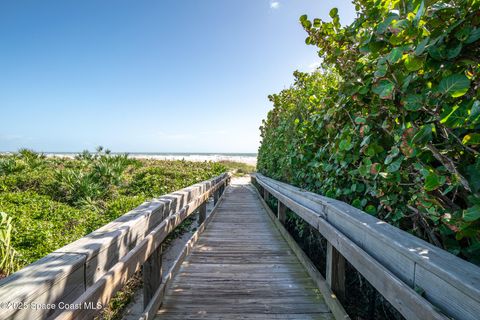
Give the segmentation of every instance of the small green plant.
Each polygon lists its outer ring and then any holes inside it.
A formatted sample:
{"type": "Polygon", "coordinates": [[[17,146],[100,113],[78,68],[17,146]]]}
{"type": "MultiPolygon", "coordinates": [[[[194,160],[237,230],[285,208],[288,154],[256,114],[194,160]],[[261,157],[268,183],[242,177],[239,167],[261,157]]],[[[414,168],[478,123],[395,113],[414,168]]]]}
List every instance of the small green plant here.
{"type": "Polygon", "coordinates": [[[255,171],[256,167],[253,165],[248,164],[240,162],[230,161],[225,160],[225,161],[218,162],[224,166],[236,176],[243,176],[251,173],[255,171]]]}
{"type": "Polygon", "coordinates": [[[5,213],[0,211],[0,277],[6,276],[13,272],[17,269],[19,264],[18,262],[19,254],[16,252],[11,243],[12,231],[13,228],[12,223],[12,218],[5,213]]]}

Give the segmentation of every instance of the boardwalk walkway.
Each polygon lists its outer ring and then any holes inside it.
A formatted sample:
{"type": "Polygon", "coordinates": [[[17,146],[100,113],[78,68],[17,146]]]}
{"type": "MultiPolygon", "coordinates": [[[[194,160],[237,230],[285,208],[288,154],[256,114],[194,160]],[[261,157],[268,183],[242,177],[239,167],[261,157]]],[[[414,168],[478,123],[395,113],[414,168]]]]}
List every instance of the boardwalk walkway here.
{"type": "Polygon", "coordinates": [[[157,319],[334,319],[315,285],[270,219],[250,184],[234,182],[228,189],[212,220],[191,253],[184,262],[167,290],[163,304],[157,314],[157,319]]]}

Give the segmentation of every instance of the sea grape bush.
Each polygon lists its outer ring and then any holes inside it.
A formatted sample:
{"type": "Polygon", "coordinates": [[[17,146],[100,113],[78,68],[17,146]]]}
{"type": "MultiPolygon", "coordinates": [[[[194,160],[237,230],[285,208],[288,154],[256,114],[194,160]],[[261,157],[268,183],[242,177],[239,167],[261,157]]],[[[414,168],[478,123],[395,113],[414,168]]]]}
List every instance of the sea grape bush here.
{"type": "Polygon", "coordinates": [[[0,278],[95,230],[122,215],[147,200],[211,178],[227,171],[223,165],[211,162],[201,162],[146,160],[137,160],[124,155],[114,155],[102,148],[98,148],[96,153],[84,152],[72,159],[66,158],[49,158],[29,150],[24,149],[12,155],[0,155],[0,278]]]}
{"type": "Polygon", "coordinates": [[[480,0],[430,1],[393,1],[354,0],[358,16],[349,26],[341,26],[336,8],[330,11],[331,22],[300,16],[300,22],[308,34],[306,44],[318,46],[322,64],[318,71],[308,74],[295,71],[295,82],[292,87],[269,97],[274,106],[261,126],[262,143],[259,149],[258,169],[267,175],[346,202],[475,263],[480,264],[480,12],[480,0]]]}

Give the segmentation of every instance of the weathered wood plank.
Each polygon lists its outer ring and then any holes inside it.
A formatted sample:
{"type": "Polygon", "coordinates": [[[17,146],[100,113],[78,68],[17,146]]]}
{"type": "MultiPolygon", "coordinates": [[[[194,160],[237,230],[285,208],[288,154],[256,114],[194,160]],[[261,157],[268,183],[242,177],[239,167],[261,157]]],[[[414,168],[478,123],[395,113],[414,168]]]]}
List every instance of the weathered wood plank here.
{"type": "Polygon", "coordinates": [[[479,268],[390,225],[342,202],[317,195],[265,177],[257,174],[256,181],[314,227],[318,229],[363,275],[373,284],[398,309],[408,318],[432,317],[433,313],[439,318],[443,318],[431,304],[450,316],[461,319],[476,319],[471,315],[478,315],[480,311],[480,268],[479,268]],[[420,270],[419,266],[431,273],[432,277],[421,276],[416,278],[416,270],[420,270]],[[425,290],[427,300],[422,298],[411,289],[417,286],[425,290]],[[434,275],[443,281],[442,290],[438,290],[438,284],[426,279],[435,279],[434,275]],[[388,285],[383,283],[388,280],[388,285]]]}
{"type": "MultiPolygon", "coordinates": [[[[47,304],[55,304],[59,302],[70,303],[76,300],[90,286],[98,280],[134,247],[144,239],[164,218],[173,214],[199,196],[207,192],[212,192],[220,187],[219,182],[229,180],[229,176],[224,174],[213,179],[192,186],[143,204],[119,218],[88,235],[54,252],[8,277],[0,281],[0,301],[5,303],[12,302],[47,304]]],[[[26,308],[22,309],[4,308],[0,310],[0,319],[42,319],[51,314],[52,310],[26,308]]]]}
{"type": "MultiPolygon", "coordinates": [[[[331,290],[330,287],[312,262],[299,246],[280,221],[276,221],[274,214],[263,200],[262,204],[273,222],[274,221],[277,228],[290,247],[294,252],[301,263],[307,271],[310,276],[323,296],[327,305],[329,306],[336,320],[341,320],[339,319],[349,320],[350,318],[336,296],[331,290]]],[[[257,195],[260,197],[257,191],[257,195]]]]}
{"type": "Polygon", "coordinates": [[[285,224],[286,218],[286,213],[287,207],[280,201],[278,201],[278,207],[277,216],[279,220],[282,224],[285,224]]]}
{"type": "Polygon", "coordinates": [[[150,302],[162,281],[162,244],[157,248],[153,252],[143,265],[142,269],[143,283],[143,298],[144,308],[146,308],[150,302]]]}
{"type": "Polygon", "coordinates": [[[190,254],[183,263],[165,293],[165,299],[157,315],[157,319],[194,319],[198,318],[221,319],[333,319],[332,315],[323,298],[314,283],[273,224],[253,190],[243,185],[236,185],[225,189],[225,197],[212,221],[190,254]]]}
{"type": "MultiPolygon", "coordinates": [[[[43,305],[50,304],[60,300],[69,304],[85,291],[84,275],[85,271],[85,256],[80,254],[60,253],[53,253],[37,261],[0,282],[0,303],[6,303],[13,302],[17,303],[43,305]]],[[[0,309],[0,319],[44,319],[48,316],[53,313],[53,310],[42,309],[24,308],[20,309],[7,306],[0,309]]]]}
{"type": "Polygon", "coordinates": [[[332,290],[341,300],[345,299],[345,260],[343,256],[329,243],[327,243],[326,272],[326,280],[332,290]]]}

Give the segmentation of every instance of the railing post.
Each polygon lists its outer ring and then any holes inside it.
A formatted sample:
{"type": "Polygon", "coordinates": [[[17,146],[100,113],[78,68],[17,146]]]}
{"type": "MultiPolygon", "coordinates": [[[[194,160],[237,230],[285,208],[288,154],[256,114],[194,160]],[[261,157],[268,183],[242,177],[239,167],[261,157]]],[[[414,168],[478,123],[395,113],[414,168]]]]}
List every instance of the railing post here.
{"type": "Polygon", "coordinates": [[[268,203],[269,194],[268,190],[264,188],[263,193],[263,197],[266,203],[267,201],[268,203]]]}
{"type": "Polygon", "coordinates": [[[214,190],[214,205],[216,205],[218,201],[219,197],[219,190],[218,188],[215,192],[214,190]]]}
{"type": "Polygon", "coordinates": [[[206,202],[204,202],[199,206],[198,210],[199,214],[198,221],[198,225],[200,225],[205,221],[206,217],[206,202]]]}
{"type": "Polygon", "coordinates": [[[144,264],[142,272],[143,276],[143,297],[144,307],[145,309],[153,297],[156,291],[160,285],[162,281],[162,245],[160,245],[150,256],[144,264]]]}
{"type": "Polygon", "coordinates": [[[327,242],[326,280],[328,284],[332,290],[337,296],[340,300],[344,300],[345,296],[345,258],[338,252],[336,248],[332,246],[330,242],[327,242]]]}
{"type": "Polygon", "coordinates": [[[286,211],[287,207],[280,201],[278,199],[278,206],[277,217],[279,221],[283,224],[285,224],[286,218],[286,211]]]}

